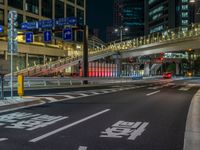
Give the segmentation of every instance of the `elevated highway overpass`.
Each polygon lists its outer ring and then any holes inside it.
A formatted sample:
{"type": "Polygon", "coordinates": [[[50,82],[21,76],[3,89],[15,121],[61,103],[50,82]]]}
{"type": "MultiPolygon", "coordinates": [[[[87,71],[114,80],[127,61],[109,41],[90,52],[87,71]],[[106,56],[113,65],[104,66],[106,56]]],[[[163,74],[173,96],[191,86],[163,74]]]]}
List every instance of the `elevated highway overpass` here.
{"type": "MultiPolygon", "coordinates": [[[[161,33],[157,33],[151,34],[147,36],[121,42],[117,43],[114,42],[110,43],[104,48],[99,49],[95,51],[89,51],[89,61],[92,61],[100,59],[108,56],[117,55],[121,55],[120,58],[134,57],[155,54],[159,53],[172,52],[183,51],[191,49],[195,50],[199,50],[200,48],[200,24],[195,24],[185,28],[178,28],[170,30],[165,31],[161,33]]],[[[78,57],[60,59],[56,61],[50,63],[29,68],[16,72],[16,74],[19,73],[23,73],[24,75],[33,76],[38,76],[50,73],[57,72],[62,70],[68,66],[72,66],[77,64],[82,60],[82,56],[76,56],[78,57]]]]}

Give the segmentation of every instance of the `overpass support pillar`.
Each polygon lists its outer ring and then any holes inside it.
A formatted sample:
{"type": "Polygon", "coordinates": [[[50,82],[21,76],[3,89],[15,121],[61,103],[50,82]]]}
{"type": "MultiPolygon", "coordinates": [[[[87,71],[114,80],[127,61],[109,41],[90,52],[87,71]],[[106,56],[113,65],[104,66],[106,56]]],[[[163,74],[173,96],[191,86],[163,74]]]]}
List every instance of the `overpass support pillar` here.
{"type": "Polygon", "coordinates": [[[179,75],[180,73],[180,67],[179,63],[176,63],[176,75],[179,75]]]}
{"type": "Polygon", "coordinates": [[[25,55],[25,67],[28,68],[29,66],[29,56],[27,52],[25,55]]]}
{"type": "Polygon", "coordinates": [[[46,62],[46,55],[43,55],[43,63],[45,66],[46,62]]]}
{"type": "Polygon", "coordinates": [[[120,77],[121,73],[121,64],[122,66],[121,61],[120,55],[117,55],[116,60],[115,58],[115,63],[117,66],[117,77],[120,77]]]}
{"type": "Polygon", "coordinates": [[[149,76],[150,74],[150,64],[145,64],[144,67],[144,76],[149,76]]]}
{"type": "Polygon", "coordinates": [[[7,51],[4,51],[4,59],[7,60],[8,60],[8,55],[7,51]]]}

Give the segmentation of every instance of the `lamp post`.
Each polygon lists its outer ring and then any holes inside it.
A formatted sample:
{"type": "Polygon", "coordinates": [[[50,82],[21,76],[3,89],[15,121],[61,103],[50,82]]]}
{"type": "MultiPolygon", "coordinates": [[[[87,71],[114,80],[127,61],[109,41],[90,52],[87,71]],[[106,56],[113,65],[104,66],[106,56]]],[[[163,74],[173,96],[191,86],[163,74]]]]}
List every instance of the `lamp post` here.
{"type": "Polygon", "coordinates": [[[120,42],[124,41],[123,40],[123,33],[128,31],[128,28],[126,27],[120,26],[120,27],[115,29],[114,31],[117,33],[121,32],[120,33],[120,42]]]}

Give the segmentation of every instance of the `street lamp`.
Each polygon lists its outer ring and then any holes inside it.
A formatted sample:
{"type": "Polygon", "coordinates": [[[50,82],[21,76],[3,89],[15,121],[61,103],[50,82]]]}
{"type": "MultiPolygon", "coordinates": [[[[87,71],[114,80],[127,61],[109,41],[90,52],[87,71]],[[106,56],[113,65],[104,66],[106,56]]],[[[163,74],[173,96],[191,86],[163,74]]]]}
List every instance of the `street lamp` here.
{"type": "Polygon", "coordinates": [[[120,27],[115,29],[114,31],[117,33],[120,32],[120,42],[124,41],[123,40],[123,32],[127,32],[128,30],[128,28],[126,27],[120,26],[120,27]]]}

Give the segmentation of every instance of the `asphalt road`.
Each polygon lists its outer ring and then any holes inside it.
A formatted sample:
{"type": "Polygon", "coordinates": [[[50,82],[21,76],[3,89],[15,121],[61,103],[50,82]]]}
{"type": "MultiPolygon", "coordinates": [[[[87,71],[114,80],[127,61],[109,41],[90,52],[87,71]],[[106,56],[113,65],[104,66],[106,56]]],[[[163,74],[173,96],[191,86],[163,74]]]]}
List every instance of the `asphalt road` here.
{"type": "Polygon", "coordinates": [[[48,94],[41,95],[44,97],[51,97],[52,101],[44,105],[23,109],[14,112],[0,113],[0,150],[182,150],[183,146],[185,125],[188,111],[191,100],[193,96],[199,88],[192,85],[187,85],[187,81],[178,81],[164,80],[166,81],[155,82],[120,85],[116,85],[97,89],[95,88],[72,92],[68,91],[53,92],[49,91],[48,94]],[[65,97],[65,101],[59,101],[65,97]],[[59,102],[52,103],[50,103],[58,100],[59,102]]]}

